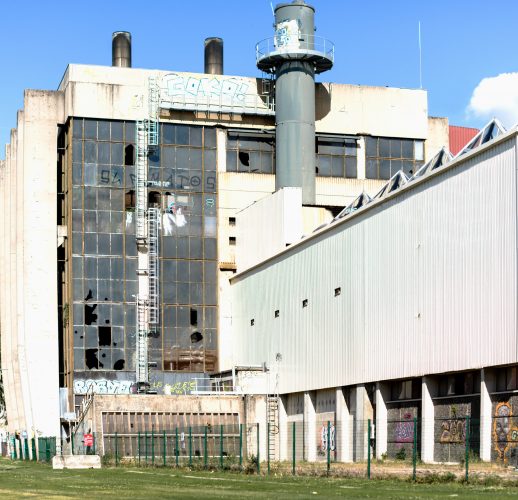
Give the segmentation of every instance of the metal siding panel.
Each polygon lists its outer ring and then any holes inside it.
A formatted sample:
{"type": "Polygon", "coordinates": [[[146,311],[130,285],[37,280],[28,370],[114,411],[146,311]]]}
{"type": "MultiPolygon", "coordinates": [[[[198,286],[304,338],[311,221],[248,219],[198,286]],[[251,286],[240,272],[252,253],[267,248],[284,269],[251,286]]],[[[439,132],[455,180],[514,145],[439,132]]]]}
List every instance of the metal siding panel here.
{"type": "Polygon", "coordinates": [[[252,342],[240,342],[240,363],[258,364],[264,361],[273,366],[277,351],[282,354],[279,382],[280,393],[293,392],[517,362],[516,321],[516,163],[515,136],[401,194],[314,238],[235,280],[232,284],[235,333],[253,330],[252,342]],[[334,297],[334,287],[342,288],[340,297],[334,297]],[[302,309],[302,301],[309,298],[309,308],[302,309]],[[250,327],[249,318],[257,317],[255,327],[250,327]],[[274,309],[280,309],[280,318],[274,319],[274,309]]]}

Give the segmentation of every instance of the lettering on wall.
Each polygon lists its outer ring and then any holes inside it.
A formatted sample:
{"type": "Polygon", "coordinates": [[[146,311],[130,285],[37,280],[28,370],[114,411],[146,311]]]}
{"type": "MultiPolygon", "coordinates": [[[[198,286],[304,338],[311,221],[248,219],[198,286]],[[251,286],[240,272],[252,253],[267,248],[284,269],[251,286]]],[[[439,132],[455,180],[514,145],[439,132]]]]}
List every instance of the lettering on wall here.
{"type": "Polygon", "coordinates": [[[248,107],[256,111],[260,110],[269,111],[268,100],[263,100],[257,93],[256,89],[251,88],[249,80],[235,77],[209,76],[200,77],[189,75],[180,75],[173,72],[162,77],[160,95],[160,107],[165,108],[201,110],[219,110],[223,108],[238,108],[244,113],[248,107]]]}
{"type": "Polygon", "coordinates": [[[108,380],[104,379],[92,380],[94,379],[80,380],[75,379],[74,382],[74,394],[86,394],[92,386],[94,394],[128,394],[132,393],[131,387],[134,383],[132,381],[122,380],[108,380]]]}
{"type": "Polygon", "coordinates": [[[441,423],[441,435],[439,439],[440,443],[461,443],[465,442],[466,423],[465,419],[451,419],[445,420],[441,423]]]}

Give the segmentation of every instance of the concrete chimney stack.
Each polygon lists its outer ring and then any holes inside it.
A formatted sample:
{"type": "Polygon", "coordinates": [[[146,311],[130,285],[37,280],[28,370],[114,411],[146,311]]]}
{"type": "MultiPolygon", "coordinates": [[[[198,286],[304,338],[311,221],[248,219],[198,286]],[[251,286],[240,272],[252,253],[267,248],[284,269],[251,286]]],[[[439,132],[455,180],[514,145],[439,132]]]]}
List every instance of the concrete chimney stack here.
{"type": "Polygon", "coordinates": [[[223,39],[216,37],[205,38],[204,47],[204,71],[206,74],[219,75],[223,75],[223,39]]]}

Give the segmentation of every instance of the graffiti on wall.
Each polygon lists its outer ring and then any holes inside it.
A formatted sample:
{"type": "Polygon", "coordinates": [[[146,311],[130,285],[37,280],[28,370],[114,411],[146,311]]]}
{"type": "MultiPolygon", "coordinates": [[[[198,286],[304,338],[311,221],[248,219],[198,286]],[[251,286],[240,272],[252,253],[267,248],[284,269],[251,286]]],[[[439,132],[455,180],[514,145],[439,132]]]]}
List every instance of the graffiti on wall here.
{"type": "Polygon", "coordinates": [[[405,420],[396,423],[394,429],[394,441],[397,443],[412,443],[414,439],[414,423],[411,414],[408,413],[404,415],[405,420]]]}
{"type": "Polygon", "coordinates": [[[162,80],[162,107],[167,107],[168,102],[193,102],[197,100],[228,105],[244,105],[246,101],[247,92],[249,88],[249,83],[242,79],[233,77],[228,78],[222,77],[199,77],[172,73],[164,76],[162,80]]]}
{"type": "Polygon", "coordinates": [[[332,423],[329,428],[329,430],[327,424],[323,424],[321,428],[320,433],[320,452],[325,453],[328,449],[328,445],[330,451],[335,451],[336,447],[335,431],[335,427],[332,423]]]}
{"type": "Polygon", "coordinates": [[[513,424],[513,419],[512,408],[509,402],[501,402],[496,405],[493,421],[493,438],[494,448],[497,453],[500,460],[506,462],[510,451],[515,449],[518,444],[518,427],[513,424]]]}
{"type": "Polygon", "coordinates": [[[133,382],[125,380],[108,380],[104,379],[92,380],[94,379],[80,380],[74,380],[74,394],[85,394],[91,389],[96,394],[128,394],[132,393],[132,388],[133,382]]]}
{"type": "Polygon", "coordinates": [[[441,426],[441,434],[439,438],[439,442],[445,444],[460,443],[465,442],[466,422],[464,419],[457,419],[455,418],[442,421],[441,426]]]}

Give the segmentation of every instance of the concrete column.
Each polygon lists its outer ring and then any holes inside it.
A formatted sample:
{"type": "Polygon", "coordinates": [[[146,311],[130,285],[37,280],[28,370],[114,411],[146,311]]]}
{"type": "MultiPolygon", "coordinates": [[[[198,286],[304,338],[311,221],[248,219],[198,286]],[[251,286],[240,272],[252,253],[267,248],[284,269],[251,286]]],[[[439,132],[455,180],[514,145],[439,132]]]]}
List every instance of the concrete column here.
{"type": "Polygon", "coordinates": [[[496,382],[494,372],[487,369],[481,369],[481,376],[480,399],[480,456],[481,460],[489,462],[491,459],[491,445],[492,423],[492,403],[490,393],[495,391],[496,382]]]}
{"type": "Polygon", "coordinates": [[[422,377],[422,410],[421,433],[421,457],[424,463],[430,463],[434,462],[434,406],[432,397],[436,395],[437,385],[433,379],[429,377],[422,377]]]}
{"type": "Polygon", "coordinates": [[[390,389],[387,384],[377,382],[375,396],[376,404],[376,416],[375,420],[376,424],[376,458],[381,459],[383,454],[387,453],[387,439],[388,433],[387,429],[388,423],[388,413],[386,403],[389,399],[390,389]]]}
{"type": "Polygon", "coordinates": [[[345,396],[343,388],[336,388],[336,432],[337,460],[344,462],[353,462],[353,431],[352,420],[348,405],[345,396]]]}
{"type": "Polygon", "coordinates": [[[364,137],[360,137],[357,142],[357,179],[366,179],[366,154],[365,139],[364,137]]]}
{"type": "Polygon", "coordinates": [[[287,414],[287,406],[288,396],[279,396],[279,409],[278,420],[279,424],[278,441],[278,456],[280,461],[288,460],[289,455],[288,448],[288,434],[290,430],[288,425],[287,414]]]}
{"type": "Polygon", "coordinates": [[[317,452],[316,437],[316,415],[315,394],[310,392],[304,392],[304,442],[306,451],[305,456],[306,460],[311,461],[316,461],[317,452]]]}
{"type": "Polygon", "coordinates": [[[355,387],[353,399],[354,405],[354,461],[360,461],[365,460],[367,456],[368,447],[371,443],[368,443],[368,420],[371,420],[371,439],[374,435],[373,414],[373,408],[368,396],[365,386],[366,385],[360,384],[355,387]]]}

